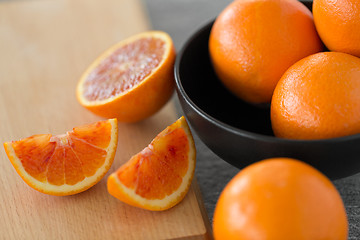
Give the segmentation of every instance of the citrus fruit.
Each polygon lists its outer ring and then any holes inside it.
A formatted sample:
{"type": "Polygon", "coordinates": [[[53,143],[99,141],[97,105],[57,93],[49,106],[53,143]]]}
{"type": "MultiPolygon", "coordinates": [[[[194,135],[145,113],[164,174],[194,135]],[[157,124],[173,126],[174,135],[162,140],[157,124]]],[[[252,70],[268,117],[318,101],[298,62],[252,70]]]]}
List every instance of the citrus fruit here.
{"type": "Polygon", "coordinates": [[[271,104],[271,120],[274,133],[278,137],[294,139],[321,139],[337,137],[360,133],[360,59],[349,54],[334,52],[325,52],[312,55],[299,61],[287,70],[279,82],[275,89],[271,104]]]}
{"type": "Polygon", "coordinates": [[[126,122],[134,122],[142,120],[150,116],[156,112],[168,101],[172,94],[174,89],[174,79],[173,68],[176,54],[172,40],[167,33],[159,31],[148,31],[125,39],[111,47],[95,60],[82,75],[77,86],[77,98],[81,105],[98,115],[109,118],[116,117],[119,121],[126,122]]]}
{"type": "Polygon", "coordinates": [[[360,44],[359,46],[360,38],[360,1],[356,0],[343,0],[339,1],[319,0],[313,0],[313,12],[315,25],[320,37],[329,50],[351,54],[360,57],[360,44]]]}
{"type": "Polygon", "coordinates": [[[226,7],[216,19],[210,33],[209,48],[210,55],[215,72],[223,84],[234,94],[245,101],[253,103],[265,103],[270,102],[273,91],[278,81],[286,70],[297,61],[316,52],[322,51],[323,45],[316,31],[311,12],[301,3],[296,0],[236,0],[226,7]]]}
{"type": "Polygon", "coordinates": [[[114,159],[117,143],[117,119],[111,119],[77,127],[63,135],[39,134],[16,141],[8,142],[4,143],[5,150],[9,159],[17,172],[28,185],[37,190],[43,193],[61,196],[75,194],[86,190],[94,185],[102,179],[111,166],[114,159]]]}
{"type": "Polygon", "coordinates": [[[213,224],[214,236],[216,240],[253,239],[259,240],[266,239],[286,240],[331,239],[343,240],[347,239],[348,227],[346,212],[341,198],[335,187],[327,177],[309,165],[297,160],[284,158],[277,158],[260,161],[241,170],[226,186],[220,196],[216,205],[213,224]]]}
{"type": "Polygon", "coordinates": [[[196,159],[196,151],[192,135],[184,117],[182,117],[157,135],[147,147],[133,157],[116,171],[109,176],[107,184],[109,193],[120,200],[130,205],[149,210],[157,211],[169,209],[177,204],[184,198],[190,187],[194,174],[196,159]]]}

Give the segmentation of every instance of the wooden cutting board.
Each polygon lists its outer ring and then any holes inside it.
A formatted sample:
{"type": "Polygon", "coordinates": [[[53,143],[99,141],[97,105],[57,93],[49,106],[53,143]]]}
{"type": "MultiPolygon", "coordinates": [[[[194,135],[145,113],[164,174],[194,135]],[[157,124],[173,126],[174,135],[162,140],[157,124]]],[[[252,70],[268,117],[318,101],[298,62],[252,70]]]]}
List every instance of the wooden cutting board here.
{"type": "MultiPolygon", "coordinates": [[[[104,50],[118,41],[133,34],[149,29],[148,21],[140,1],[128,0],[108,0],[104,1],[92,0],[51,0],[3,2],[0,7],[0,143],[42,133],[61,134],[75,126],[96,121],[101,119],[81,107],[75,98],[75,90],[78,79],[87,66],[104,50]]],[[[109,174],[130,158],[134,154],[141,150],[162,130],[178,118],[171,102],[158,113],[145,121],[133,124],[119,124],[119,141],[115,161],[110,171],[103,180],[87,191],[73,196],[61,197],[50,196],[37,192],[24,183],[13,168],[2,147],[0,166],[0,239],[165,239],[210,239],[210,225],[201,198],[198,186],[195,179],[185,199],[177,206],[165,212],[152,212],[125,205],[108,194],[106,188],[106,179],[109,174]]]]}

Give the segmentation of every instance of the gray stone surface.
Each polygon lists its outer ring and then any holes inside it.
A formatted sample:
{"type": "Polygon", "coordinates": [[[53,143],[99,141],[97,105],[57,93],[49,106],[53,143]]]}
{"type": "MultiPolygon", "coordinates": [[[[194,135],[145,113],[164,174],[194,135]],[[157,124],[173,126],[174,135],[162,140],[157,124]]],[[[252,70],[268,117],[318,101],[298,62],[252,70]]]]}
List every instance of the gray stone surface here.
{"type": "MultiPolygon", "coordinates": [[[[144,2],[148,10],[148,14],[152,23],[153,29],[166,31],[171,35],[174,40],[175,46],[179,50],[189,36],[211,19],[214,19],[217,14],[231,2],[231,0],[145,0],[144,2]]],[[[209,150],[194,133],[198,156],[197,161],[196,174],[203,196],[205,204],[210,220],[212,221],[214,208],[220,193],[227,183],[239,170],[223,161],[209,150]]],[[[360,173],[351,177],[335,181],[334,182],[342,197],[347,211],[350,226],[349,233],[349,239],[360,239],[360,173]]],[[[181,110],[177,104],[180,115],[181,110]]]]}

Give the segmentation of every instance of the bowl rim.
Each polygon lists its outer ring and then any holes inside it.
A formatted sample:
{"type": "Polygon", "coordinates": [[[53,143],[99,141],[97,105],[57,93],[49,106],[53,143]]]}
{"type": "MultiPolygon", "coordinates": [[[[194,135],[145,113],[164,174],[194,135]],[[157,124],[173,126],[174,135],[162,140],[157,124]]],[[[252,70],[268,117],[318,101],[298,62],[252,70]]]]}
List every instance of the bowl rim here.
{"type": "Polygon", "coordinates": [[[188,39],[187,39],[177,55],[175,62],[174,69],[174,73],[176,86],[178,91],[178,98],[180,98],[179,93],[180,93],[189,106],[202,117],[216,126],[224,130],[240,136],[255,140],[260,140],[264,142],[280,143],[287,144],[291,143],[296,144],[314,144],[335,143],[351,141],[355,140],[360,138],[360,133],[351,135],[333,138],[323,139],[302,140],[281,138],[247,131],[230,125],[219,120],[213,117],[207,113],[194,103],[186,92],[182,84],[180,73],[180,65],[182,61],[183,56],[188,48],[192,43],[196,39],[211,27],[216,19],[212,19],[212,20],[203,25],[192,33],[188,39]]]}

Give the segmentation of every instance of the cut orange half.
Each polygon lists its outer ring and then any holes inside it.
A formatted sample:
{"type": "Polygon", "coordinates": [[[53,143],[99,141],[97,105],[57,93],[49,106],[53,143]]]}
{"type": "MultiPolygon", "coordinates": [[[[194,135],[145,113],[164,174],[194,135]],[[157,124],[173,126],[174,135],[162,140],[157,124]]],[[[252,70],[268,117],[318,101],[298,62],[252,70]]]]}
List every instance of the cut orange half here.
{"type": "Polygon", "coordinates": [[[120,200],[130,205],[149,210],[157,211],[169,209],[177,204],[184,198],[190,187],[194,174],[196,159],[196,151],[192,135],[184,117],[182,117],[157,135],[149,145],[144,150],[133,156],[130,160],[109,176],[107,184],[109,193],[120,200]]]}
{"type": "Polygon", "coordinates": [[[98,115],[109,118],[116,117],[119,121],[126,122],[134,122],[142,120],[150,116],[156,112],[168,101],[172,94],[174,89],[174,76],[173,71],[176,54],[172,39],[167,33],[159,31],[151,31],[138,34],[122,41],[111,47],[95,60],[82,75],[77,86],[77,98],[81,105],[98,115]]]}
{"type": "Polygon", "coordinates": [[[117,119],[104,120],[95,123],[77,127],[63,135],[54,136],[50,134],[44,134],[36,135],[17,141],[8,142],[4,143],[6,153],[15,169],[25,182],[33,188],[43,193],[61,196],[75,194],[86,190],[100,181],[110,168],[114,159],[117,143],[117,119]]]}

